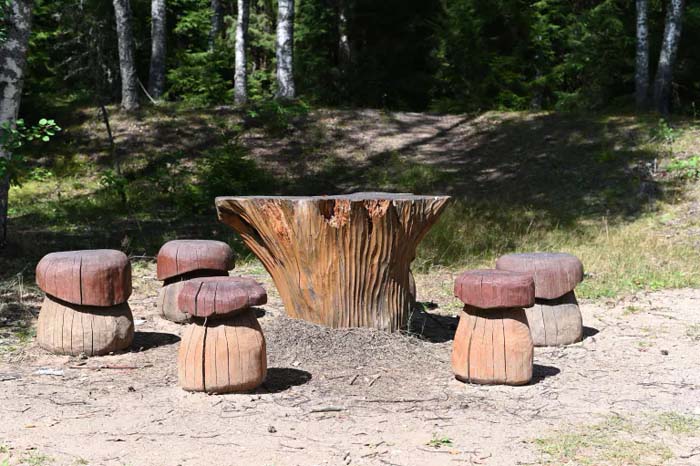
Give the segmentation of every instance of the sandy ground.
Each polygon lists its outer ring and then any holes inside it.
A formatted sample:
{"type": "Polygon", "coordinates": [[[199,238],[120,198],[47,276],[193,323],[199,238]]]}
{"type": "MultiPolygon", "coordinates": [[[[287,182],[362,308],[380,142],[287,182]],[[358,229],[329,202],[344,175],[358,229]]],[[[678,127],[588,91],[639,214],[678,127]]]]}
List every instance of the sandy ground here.
{"type": "MultiPolygon", "coordinates": [[[[700,432],[675,433],[647,421],[669,413],[700,418],[700,290],[677,290],[638,294],[621,300],[582,302],[586,337],[583,342],[564,348],[536,348],[534,381],[525,387],[469,386],[454,380],[449,363],[452,335],[458,321],[451,315],[458,307],[449,292],[454,275],[449,271],[417,276],[419,299],[427,305],[414,316],[413,333],[391,335],[367,329],[331,330],[286,318],[274,289],[261,269],[251,267],[242,271],[263,281],[270,292],[270,303],[258,311],[268,344],[269,377],[256,393],[213,396],[185,392],[177,386],[176,355],[181,327],[157,317],[154,305],[158,287],[152,263],[136,269],[135,290],[130,302],[138,324],[133,352],[86,360],[50,355],[32,343],[0,352],[0,464],[211,465],[431,465],[468,464],[499,465],[562,463],[560,458],[542,453],[539,439],[556,438],[616,416],[646,427],[642,431],[606,433],[612,436],[625,435],[641,442],[651,439],[673,452],[666,465],[700,465],[700,432]],[[61,375],[38,375],[41,368],[57,369],[61,375]]],[[[29,300],[30,312],[38,313],[38,295],[29,300]]],[[[608,464],[633,464],[613,458],[608,464]]],[[[645,458],[643,464],[656,464],[654,458],[645,458]]]]}

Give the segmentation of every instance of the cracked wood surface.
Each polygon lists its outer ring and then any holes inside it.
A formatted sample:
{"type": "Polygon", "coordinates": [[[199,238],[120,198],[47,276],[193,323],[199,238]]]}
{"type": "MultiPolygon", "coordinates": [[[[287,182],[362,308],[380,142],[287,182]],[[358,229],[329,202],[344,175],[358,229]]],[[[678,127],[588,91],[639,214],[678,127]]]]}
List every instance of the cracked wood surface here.
{"type": "Polygon", "coordinates": [[[51,253],[43,257],[36,267],[36,283],[46,293],[63,301],[78,305],[107,307],[125,303],[128,299],[132,291],[131,274],[131,266],[128,258],[124,253],[114,250],[82,250],[51,253]]]}
{"type": "Polygon", "coordinates": [[[355,193],[347,195],[302,197],[298,196],[278,197],[274,196],[218,197],[216,203],[219,219],[236,231],[269,272],[279,292],[289,316],[332,327],[369,327],[391,331],[405,327],[412,302],[409,267],[415,256],[417,246],[439,217],[450,197],[444,196],[422,196],[398,193],[355,193]]]}

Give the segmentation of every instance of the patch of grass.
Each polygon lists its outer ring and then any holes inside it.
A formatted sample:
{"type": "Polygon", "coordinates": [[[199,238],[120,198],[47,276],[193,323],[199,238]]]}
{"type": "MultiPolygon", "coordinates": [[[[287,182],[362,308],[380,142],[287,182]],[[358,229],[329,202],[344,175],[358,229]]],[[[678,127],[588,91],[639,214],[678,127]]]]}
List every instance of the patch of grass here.
{"type": "Polygon", "coordinates": [[[618,416],[611,416],[599,423],[558,432],[551,436],[537,439],[533,442],[544,456],[544,462],[548,464],[604,465],[629,466],[658,465],[674,457],[669,447],[645,434],[644,429],[640,428],[639,424],[618,416]]]}
{"type": "Polygon", "coordinates": [[[644,311],[644,309],[640,307],[632,305],[628,305],[623,312],[623,315],[626,316],[638,314],[644,311]]]}
{"type": "Polygon", "coordinates": [[[33,452],[28,454],[23,455],[20,460],[22,465],[33,466],[43,466],[54,463],[54,461],[52,457],[37,452],[33,452]]]}
{"type": "Polygon", "coordinates": [[[665,430],[667,430],[676,435],[681,435],[700,436],[700,417],[697,416],[685,415],[674,412],[667,412],[659,414],[656,418],[656,422],[665,430]]]}
{"type": "Polygon", "coordinates": [[[686,334],[691,340],[696,341],[700,341],[700,324],[691,324],[686,330],[686,334]]]}
{"type": "Polygon", "coordinates": [[[439,436],[434,434],[432,439],[426,443],[426,445],[437,449],[442,447],[453,446],[453,441],[449,437],[443,436],[439,436]]]}
{"type": "Polygon", "coordinates": [[[457,201],[451,206],[427,236],[418,255],[416,269],[425,270],[436,264],[448,264],[462,268],[492,267],[499,256],[512,251],[561,251],[575,254],[582,260],[587,277],[576,289],[577,295],[585,298],[612,297],[623,293],[646,290],[700,286],[700,250],[690,242],[662,236],[659,232],[661,226],[656,214],[647,214],[631,223],[624,222],[611,226],[601,222],[582,221],[568,229],[558,226],[537,212],[523,209],[509,211],[496,205],[489,209],[457,201]]]}

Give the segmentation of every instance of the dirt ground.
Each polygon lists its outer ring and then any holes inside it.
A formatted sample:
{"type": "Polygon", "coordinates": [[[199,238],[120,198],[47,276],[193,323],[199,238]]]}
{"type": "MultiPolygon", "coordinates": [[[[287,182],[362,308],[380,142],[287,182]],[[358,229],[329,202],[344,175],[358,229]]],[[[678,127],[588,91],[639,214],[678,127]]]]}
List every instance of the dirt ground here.
{"type": "MultiPolygon", "coordinates": [[[[285,317],[282,306],[265,272],[253,265],[235,271],[257,277],[269,290],[270,302],[258,311],[268,344],[269,373],[266,383],[254,393],[217,396],[188,393],[177,387],[176,354],[182,327],[157,317],[154,307],[159,283],[152,263],[135,266],[135,290],[130,302],[138,326],[133,352],[85,360],[47,354],[32,342],[14,346],[0,339],[0,426],[0,464],[193,465],[407,465],[641,464],[700,465],[700,290],[689,289],[638,294],[616,301],[581,302],[586,334],[584,342],[563,348],[535,349],[535,378],[529,386],[515,387],[466,385],[453,379],[449,361],[458,305],[449,293],[455,274],[446,270],[416,277],[422,309],[415,311],[411,333],[393,335],[366,329],[331,330],[285,317]],[[55,369],[54,375],[40,375],[39,369],[55,369]]],[[[29,296],[26,310],[38,315],[39,295],[29,296]]]]}

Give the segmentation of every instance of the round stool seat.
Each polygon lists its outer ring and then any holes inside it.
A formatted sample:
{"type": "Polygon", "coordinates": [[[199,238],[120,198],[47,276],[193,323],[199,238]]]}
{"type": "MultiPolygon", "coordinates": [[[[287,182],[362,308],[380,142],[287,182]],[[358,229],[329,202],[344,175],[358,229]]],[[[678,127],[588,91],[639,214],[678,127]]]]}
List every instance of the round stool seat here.
{"type": "Polygon", "coordinates": [[[164,280],[198,270],[208,270],[225,272],[234,268],[234,255],[229,245],[221,241],[205,240],[176,240],[165,243],[161,248],[157,257],[157,280],[164,280]]]}
{"type": "Polygon", "coordinates": [[[532,277],[527,274],[496,270],[471,270],[463,273],[456,279],[454,287],[454,295],[467,305],[483,309],[523,308],[533,306],[535,302],[535,286],[532,277]]]}
{"type": "Polygon", "coordinates": [[[126,303],[132,291],[130,262],[125,254],[116,250],[84,250],[51,253],[43,257],[38,264],[36,270],[36,281],[38,285],[45,293],[68,303],[86,306],[97,306],[106,307],[126,303]]]}
{"type": "Polygon", "coordinates": [[[199,318],[229,316],[247,308],[267,303],[267,295],[265,289],[253,279],[244,277],[207,277],[191,279],[183,283],[178,299],[178,304],[180,311],[199,318]]]}
{"type": "Polygon", "coordinates": [[[528,273],[533,276],[535,284],[535,297],[545,299],[556,299],[572,291],[583,279],[583,266],[581,262],[576,256],[565,253],[556,253],[536,252],[504,255],[497,260],[496,269],[517,272],[528,273]]]}

